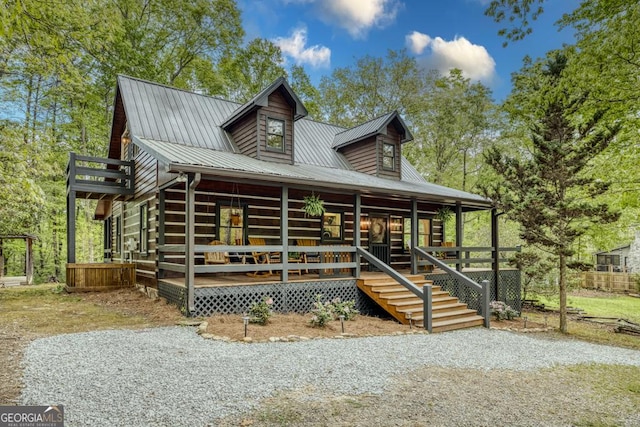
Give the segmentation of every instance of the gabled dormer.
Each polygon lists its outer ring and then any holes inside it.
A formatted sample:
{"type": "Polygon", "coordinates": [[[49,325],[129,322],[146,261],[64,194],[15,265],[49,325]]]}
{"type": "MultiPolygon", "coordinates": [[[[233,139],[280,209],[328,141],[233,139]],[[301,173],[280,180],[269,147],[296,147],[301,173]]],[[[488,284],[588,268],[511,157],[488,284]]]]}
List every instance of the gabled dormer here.
{"type": "Polygon", "coordinates": [[[332,147],[343,154],[355,170],[364,173],[381,177],[400,180],[402,175],[401,166],[401,147],[403,143],[411,141],[413,137],[398,112],[394,111],[365,123],[336,134],[332,147]]]}
{"type": "Polygon", "coordinates": [[[294,164],[294,122],[307,115],[307,110],[283,77],[279,79],[232,113],[221,126],[226,131],[231,135],[240,153],[257,159],[281,163],[294,164]]]}

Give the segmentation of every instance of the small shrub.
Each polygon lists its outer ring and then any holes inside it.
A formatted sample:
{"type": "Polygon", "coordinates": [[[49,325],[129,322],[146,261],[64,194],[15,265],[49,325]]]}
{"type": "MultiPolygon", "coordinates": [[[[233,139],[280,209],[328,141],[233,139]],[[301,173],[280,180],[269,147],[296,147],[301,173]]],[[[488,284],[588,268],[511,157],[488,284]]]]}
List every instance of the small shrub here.
{"type": "Polygon", "coordinates": [[[505,320],[503,319],[512,320],[514,317],[519,316],[519,312],[513,309],[504,302],[500,301],[492,301],[490,304],[491,314],[496,316],[496,320],[505,320]]]}
{"type": "Polygon", "coordinates": [[[329,321],[333,319],[333,305],[328,302],[322,302],[322,295],[316,295],[316,300],[313,304],[313,307],[311,311],[312,316],[310,320],[310,324],[314,327],[324,327],[329,321]]]}
{"type": "Polygon", "coordinates": [[[334,319],[338,319],[342,315],[345,320],[353,320],[359,312],[359,311],[355,309],[355,300],[343,301],[339,298],[335,298],[332,302],[334,317],[334,319]]]}
{"type": "Polygon", "coordinates": [[[248,314],[250,323],[264,325],[268,323],[269,319],[272,315],[271,307],[273,304],[273,299],[270,297],[264,297],[262,301],[260,302],[253,303],[250,308],[248,314]]]}

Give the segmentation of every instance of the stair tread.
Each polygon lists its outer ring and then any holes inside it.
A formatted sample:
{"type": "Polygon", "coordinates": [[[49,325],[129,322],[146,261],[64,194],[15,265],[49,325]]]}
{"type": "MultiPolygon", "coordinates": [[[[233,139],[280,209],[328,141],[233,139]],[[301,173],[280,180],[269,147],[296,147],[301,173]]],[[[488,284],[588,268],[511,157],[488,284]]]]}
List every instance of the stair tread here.
{"type": "MultiPolygon", "coordinates": [[[[438,305],[433,307],[433,310],[436,310],[441,311],[453,308],[463,307],[467,307],[467,305],[463,303],[457,303],[438,305]]],[[[416,312],[415,310],[407,309],[399,309],[396,311],[403,313],[405,313],[411,311],[414,313],[416,312]]]]}
{"type": "Polygon", "coordinates": [[[432,322],[432,328],[440,327],[443,326],[447,326],[474,321],[479,321],[483,322],[485,320],[481,316],[477,315],[461,318],[445,320],[437,321],[432,322]]]}

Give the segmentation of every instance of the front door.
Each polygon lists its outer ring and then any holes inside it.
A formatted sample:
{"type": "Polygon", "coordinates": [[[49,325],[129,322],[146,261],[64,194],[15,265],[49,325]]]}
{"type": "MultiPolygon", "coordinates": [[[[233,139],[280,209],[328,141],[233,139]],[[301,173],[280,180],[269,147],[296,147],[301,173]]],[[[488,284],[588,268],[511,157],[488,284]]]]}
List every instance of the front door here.
{"type": "MultiPolygon", "coordinates": [[[[387,264],[390,264],[390,249],[389,220],[388,215],[380,214],[370,214],[369,241],[369,249],[372,254],[387,264]]],[[[371,265],[369,270],[378,270],[371,265]]]]}

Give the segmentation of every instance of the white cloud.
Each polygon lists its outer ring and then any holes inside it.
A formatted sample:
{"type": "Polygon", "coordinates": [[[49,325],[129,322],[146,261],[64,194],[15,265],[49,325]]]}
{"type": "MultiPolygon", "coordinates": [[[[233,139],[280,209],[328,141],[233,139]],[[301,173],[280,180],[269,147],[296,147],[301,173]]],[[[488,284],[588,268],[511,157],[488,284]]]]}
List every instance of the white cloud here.
{"type": "Polygon", "coordinates": [[[373,27],[377,27],[381,28],[389,24],[394,21],[401,4],[399,0],[287,0],[291,2],[306,4],[314,4],[319,13],[319,18],[329,25],[334,25],[344,29],[354,38],[365,38],[369,30],[373,27]]]}
{"type": "Polygon", "coordinates": [[[283,54],[294,59],[297,64],[308,64],[314,67],[328,67],[330,64],[331,51],[328,47],[317,45],[306,47],[307,41],[307,28],[301,27],[293,30],[289,38],[279,37],[273,40],[274,44],[280,47],[283,54]]]}
{"type": "Polygon", "coordinates": [[[428,35],[415,31],[405,37],[406,43],[410,51],[418,55],[423,53],[424,49],[428,46],[432,39],[428,35]]]}
{"type": "Polygon", "coordinates": [[[490,82],[495,76],[495,62],[484,46],[474,44],[462,36],[449,41],[445,40],[440,37],[431,38],[430,36],[415,31],[406,36],[407,45],[412,52],[419,54],[423,52],[428,48],[430,52],[419,60],[422,65],[429,69],[435,69],[444,74],[448,73],[450,69],[459,68],[468,79],[490,82]]]}

